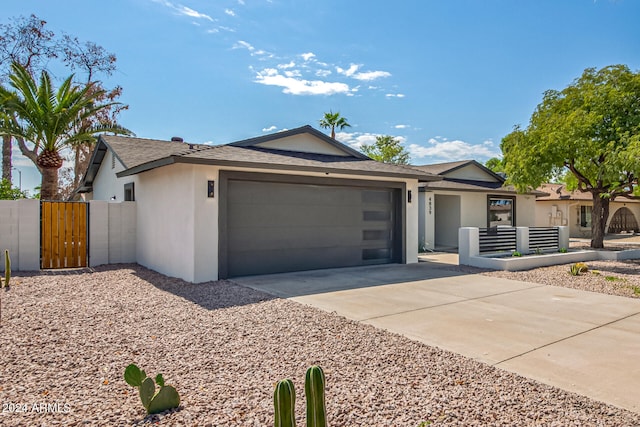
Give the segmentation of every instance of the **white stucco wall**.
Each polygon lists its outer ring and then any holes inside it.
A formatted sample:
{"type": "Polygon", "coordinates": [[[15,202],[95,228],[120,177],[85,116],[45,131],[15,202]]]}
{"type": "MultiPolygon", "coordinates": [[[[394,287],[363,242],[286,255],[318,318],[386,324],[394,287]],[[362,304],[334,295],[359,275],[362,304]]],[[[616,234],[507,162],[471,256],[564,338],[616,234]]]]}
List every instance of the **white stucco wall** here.
{"type": "Polygon", "coordinates": [[[194,241],[195,227],[194,204],[193,165],[178,164],[152,170],[138,175],[138,184],[136,189],[137,213],[137,257],[138,263],[167,275],[193,282],[195,278],[195,250],[194,241]]]}
{"type": "MultiPolygon", "coordinates": [[[[460,216],[460,227],[487,227],[487,196],[493,193],[473,192],[466,192],[444,191],[435,190],[421,193],[420,202],[421,208],[419,214],[419,223],[418,236],[419,242],[424,242],[427,248],[431,249],[435,248],[436,236],[437,233],[435,213],[436,209],[436,195],[455,196],[460,196],[460,211],[451,214],[460,216]],[[431,214],[429,214],[429,198],[431,198],[431,214]]],[[[537,217],[535,197],[528,195],[516,195],[516,226],[532,226],[537,225],[538,217],[537,217]]]]}
{"type": "Polygon", "coordinates": [[[104,200],[109,201],[114,200],[119,202],[124,200],[124,185],[131,182],[135,183],[137,180],[137,176],[130,176],[119,178],[115,175],[124,170],[124,167],[116,158],[113,164],[114,157],[112,151],[108,150],[107,151],[93,183],[93,193],[88,197],[93,200],[104,200]]]}
{"type": "Polygon", "coordinates": [[[329,155],[346,156],[350,155],[342,150],[314,136],[307,134],[298,134],[265,142],[257,145],[260,147],[292,151],[326,154],[329,155]]]}
{"type": "MultiPolygon", "coordinates": [[[[136,188],[137,221],[136,240],[136,253],[138,263],[169,276],[181,278],[189,282],[199,283],[218,279],[218,242],[219,178],[220,168],[215,166],[175,164],[138,174],[136,188]],[[215,181],[215,198],[207,198],[207,184],[209,180],[215,181]]],[[[380,181],[406,182],[407,190],[412,190],[412,203],[406,203],[406,212],[405,223],[406,259],[407,263],[417,263],[418,245],[418,181],[393,178],[381,178],[380,181]]],[[[310,176],[365,180],[366,177],[342,174],[332,174],[309,172],[302,175],[310,176]]],[[[225,168],[223,170],[300,175],[295,172],[250,169],[244,168],[225,168]]]]}
{"type": "MultiPolygon", "coordinates": [[[[569,227],[570,237],[577,238],[591,238],[591,228],[580,226],[580,212],[581,206],[592,206],[592,202],[584,200],[564,200],[542,201],[538,200],[535,209],[536,214],[535,218],[536,226],[565,225],[569,227]]],[[[625,207],[629,209],[634,215],[639,225],[640,223],[640,203],[617,200],[610,203],[609,217],[607,221],[607,229],[613,217],[618,209],[625,207]]]]}

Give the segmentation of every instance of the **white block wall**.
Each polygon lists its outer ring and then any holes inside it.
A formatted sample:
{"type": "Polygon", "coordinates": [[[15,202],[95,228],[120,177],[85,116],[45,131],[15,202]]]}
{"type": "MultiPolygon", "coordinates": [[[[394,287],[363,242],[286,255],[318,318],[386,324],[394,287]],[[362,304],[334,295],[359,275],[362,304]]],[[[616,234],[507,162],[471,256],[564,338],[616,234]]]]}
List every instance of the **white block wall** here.
{"type": "Polygon", "coordinates": [[[40,200],[28,199],[14,201],[6,200],[0,200],[0,251],[2,251],[2,262],[0,262],[0,271],[4,271],[4,250],[9,250],[12,264],[11,269],[17,271],[28,271],[39,270],[40,254],[40,200]]]}
{"type": "Polygon", "coordinates": [[[89,266],[93,267],[104,264],[131,263],[136,262],[136,202],[111,202],[92,200],[89,204],[89,266]]]}

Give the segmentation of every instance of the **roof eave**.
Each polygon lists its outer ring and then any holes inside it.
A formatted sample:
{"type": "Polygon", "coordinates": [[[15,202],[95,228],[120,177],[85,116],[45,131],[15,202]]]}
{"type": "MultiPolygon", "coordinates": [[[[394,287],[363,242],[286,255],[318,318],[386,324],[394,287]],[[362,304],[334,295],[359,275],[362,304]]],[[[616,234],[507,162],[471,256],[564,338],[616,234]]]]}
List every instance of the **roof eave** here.
{"type": "Polygon", "coordinates": [[[138,174],[150,170],[172,164],[182,163],[187,164],[196,164],[257,169],[278,170],[314,172],[351,175],[400,178],[405,179],[415,179],[422,182],[437,181],[442,179],[437,176],[430,176],[426,175],[396,172],[380,171],[372,172],[364,170],[345,169],[326,167],[293,165],[266,163],[259,163],[214,159],[206,159],[177,156],[172,156],[143,164],[120,172],[116,174],[118,178],[138,174]]]}

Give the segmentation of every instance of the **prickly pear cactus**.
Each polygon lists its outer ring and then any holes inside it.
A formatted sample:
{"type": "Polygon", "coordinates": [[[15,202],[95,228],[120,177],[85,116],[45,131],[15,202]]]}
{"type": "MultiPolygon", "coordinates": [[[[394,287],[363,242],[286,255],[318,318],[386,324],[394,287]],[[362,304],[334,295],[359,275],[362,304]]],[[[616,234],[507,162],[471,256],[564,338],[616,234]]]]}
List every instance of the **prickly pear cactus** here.
{"type": "Polygon", "coordinates": [[[307,427],[326,427],[326,411],[324,391],[325,387],[325,378],[324,373],[321,367],[314,365],[307,370],[305,380],[305,392],[307,405],[306,408],[306,423],[307,427]]]}
{"type": "Polygon", "coordinates": [[[274,426],[276,427],[296,427],[295,416],[295,391],[293,382],[289,379],[285,379],[278,382],[275,389],[274,394],[275,419],[274,426]]]}
{"type": "Polygon", "coordinates": [[[148,414],[155,414],[170,409],[177,408],[180,404],[180,398],[176,389],[172,386],[165,384],[162,374],[157,374],[155,383],[152,378],[147,377],[145,371],[140,369],[134,364],[130,364],[125,370],[124,377],[125,381],[131,386],[139,388],[139,393],[142,404],[148,414]],[[160,388],[156,393],[156,382],[160,388]]]}
{"type": "Polygon", "coordinates": [[[178,393],[174,387],[169,385],[161,386],[158,392],[152,399],[147,410],[149,414],[153,414],[165,411],[166,410],[178,407],[180,404],[180,398],[178,393]]]}

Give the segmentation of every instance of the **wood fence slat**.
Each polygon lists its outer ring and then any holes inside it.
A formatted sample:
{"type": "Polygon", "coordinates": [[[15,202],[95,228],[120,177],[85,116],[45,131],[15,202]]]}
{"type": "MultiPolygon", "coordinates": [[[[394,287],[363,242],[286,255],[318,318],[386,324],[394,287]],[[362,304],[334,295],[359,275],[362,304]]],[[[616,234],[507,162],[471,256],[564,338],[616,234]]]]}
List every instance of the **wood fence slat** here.
{"type": "Polygon", "coordinates": [[[52,253],[51,240],[52,233],[51,230],[51,206],[49,203],[41,202],[41,268],[50,268],[51,264],[51,251],[52,253]]]}
{"type": "Polygon", "coordinates": [[[75,267],[80,267],[79,256],[79,236],[80,234],[79,225],[80,205],[77,203],[71,203],[72,215],[72,258],[70,266],[75,267]]]}
{"type": "Polygon", "coordinates": [[[87,265],[87,247],[88,249],[87,240],[87,224],[88,208],[88,204],[81,204],[79,211],[79,244],[80,266],[85,268],[87,265]]]}
{"type": "Polygon", "coordinates": [[[64,267],[69,268],[75,266],[73,260],[73,203],[62,203],[65,214],[64,232],[64,253],[63,257],[64,263],[64,267]]]}
{"type": "Polygon", "coordinates": [[[52,247],[51,258],[51,264],[49,268],[60,268],[60,230],[59,232],[60,216],[59,207],[57,203],[51,202],[51,243],[52,247]]]}

